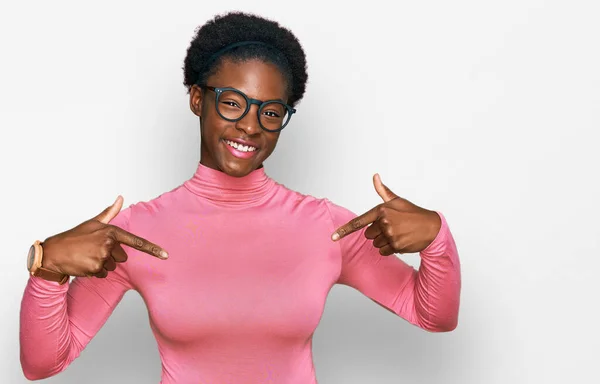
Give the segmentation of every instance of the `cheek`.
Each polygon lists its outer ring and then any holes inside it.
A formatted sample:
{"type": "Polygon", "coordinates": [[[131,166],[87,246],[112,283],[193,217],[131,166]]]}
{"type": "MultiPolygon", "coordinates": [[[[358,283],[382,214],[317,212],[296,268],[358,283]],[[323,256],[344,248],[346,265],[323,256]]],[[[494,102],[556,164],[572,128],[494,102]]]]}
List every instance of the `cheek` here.
{"type": "Polygon", "coordinates": [[[201,131],[202,137],[207,138],[212,138],[220,136],[221,133],[227,129],[225,122],[220,119],[216,118],[213,116],[204,114],[202,117],[201,131]]]}
{"type": "Polygon", "coordinates": [[[202,104],[201,113],[202,130],[204,135],[211,136],[216,132],[222,129],[223,121],[219,117],[214,109],[214,105],[209,101],[207,101],[202,104]]]}
{"type": "Polygon", "coordinates": [[[279,137],[280,133],[266,133],[267,137],[266,138],[267,144],[269,151],[269,155],[274,150],[277,144],[279,137]]]}

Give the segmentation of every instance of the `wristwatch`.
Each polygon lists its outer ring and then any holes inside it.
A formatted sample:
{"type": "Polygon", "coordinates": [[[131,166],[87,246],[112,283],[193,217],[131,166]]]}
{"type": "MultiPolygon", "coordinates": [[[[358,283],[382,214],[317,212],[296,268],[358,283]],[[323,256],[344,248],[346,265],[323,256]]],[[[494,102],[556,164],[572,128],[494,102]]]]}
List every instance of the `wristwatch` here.
{"type": "Polygon", "coordinates": [[[65,275],[42,267],[43,249],[40,241],[38,239],[30,248],[27,260],[27,267],[31,275],[47,280],[57,282],[61,285],[65,283],[69,280],[69,275],[65,275]]]}

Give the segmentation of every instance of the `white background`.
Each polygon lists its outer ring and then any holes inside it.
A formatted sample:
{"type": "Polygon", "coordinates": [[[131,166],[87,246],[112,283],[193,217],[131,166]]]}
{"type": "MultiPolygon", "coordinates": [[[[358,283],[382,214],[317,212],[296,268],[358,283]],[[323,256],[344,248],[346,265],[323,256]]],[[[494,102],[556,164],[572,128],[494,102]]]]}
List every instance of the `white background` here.
{"type": "MultiPolygon", "coordinates": [[[[126,1],[80,2],[5,2],[0,9],[0,146],[2,219],[1,224],[0,383],[25,383],[19,363],[18,320],[21,296],[26,283],[25,256],[31,243],[72,227],[101,211],[122,193],[126,204],[154,198],[192,176],[199,159],[199,127],[189,108],[181,69],[185,52],[196,27],[221,12],[236,9],[250,11],[278,20],[297,34],[307,53],[310,77],[306,95],[266,167],[268,174],[290,188],[331,200],[360,214],[380,202],[370,178],[377,171],[393,191],[424,207],[445,212],[460,250],[463,278],[459,327],[450,334],[430,334],[408,324],[348,287],[334,286],[314,340],[315,364],[319,383],[598,383],[600,262],[599,146],[600,112],[600,5],[593,1],[435,1],[363,2],[356,6],[334,2],[196,1],[169,2],[126,1]]],[[[158,383],[161,365],[142,300],[133,292],[127,294],[103,329],[67,370],[46,383],[158,383]]],[[[416,254],[403,257],[418,266],[416,254]]]]}

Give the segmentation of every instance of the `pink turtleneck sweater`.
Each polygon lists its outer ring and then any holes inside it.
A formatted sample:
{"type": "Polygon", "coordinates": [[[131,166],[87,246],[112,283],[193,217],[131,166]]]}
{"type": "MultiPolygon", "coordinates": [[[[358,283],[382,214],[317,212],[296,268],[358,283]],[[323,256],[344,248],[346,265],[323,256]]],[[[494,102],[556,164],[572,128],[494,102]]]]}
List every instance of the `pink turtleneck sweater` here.
{"type": "Polygon", "coordinates": [[[143,297],[148,309],[151,327],[157,341],[162,363],[161,383],[202,383],[219,384],[272,383],[307,384],[316,382],[311,350],[313,333],[321,318],[328,293],[335,283],[351,286],[413,324],[430,331],[451,331],[457,324],[460,287],[460,270],[457,249],[444,217],[438,237],[422,253],[418,272],[395,256],[383,257],[363,234],[364,229],[334,243],[330,237],[334,230],[354,217],[353,213],[328,201],[301,194],[275,182],[261,168],[242,178],[235,178],[199,164],[196,174],[180,186],[150,201],[137,203],[123,210],[111,223],[160,245],[169,252],[169,259],[161,260],[125,246],[129,259],[105,278],[76,278],[63,286],[31,276],[26,287],[21,306],[21,360],[24,373],[28,379],[46,378],[63,371],[80,353],[103,325],[126,292],[133,289],[143,297]]]}

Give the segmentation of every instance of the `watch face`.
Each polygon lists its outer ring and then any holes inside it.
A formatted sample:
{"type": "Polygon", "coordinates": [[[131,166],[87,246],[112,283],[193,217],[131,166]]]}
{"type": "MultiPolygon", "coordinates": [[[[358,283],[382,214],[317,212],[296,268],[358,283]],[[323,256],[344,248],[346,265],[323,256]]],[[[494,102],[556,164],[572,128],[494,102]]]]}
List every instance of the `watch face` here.
{"type": "Polygon", "coordinates": [[[32,245],[30,248],[27,260],[27,266],[28,270],[31,270],[32,267],[34,262],[35,256],[35,247],[32,245]]]}

